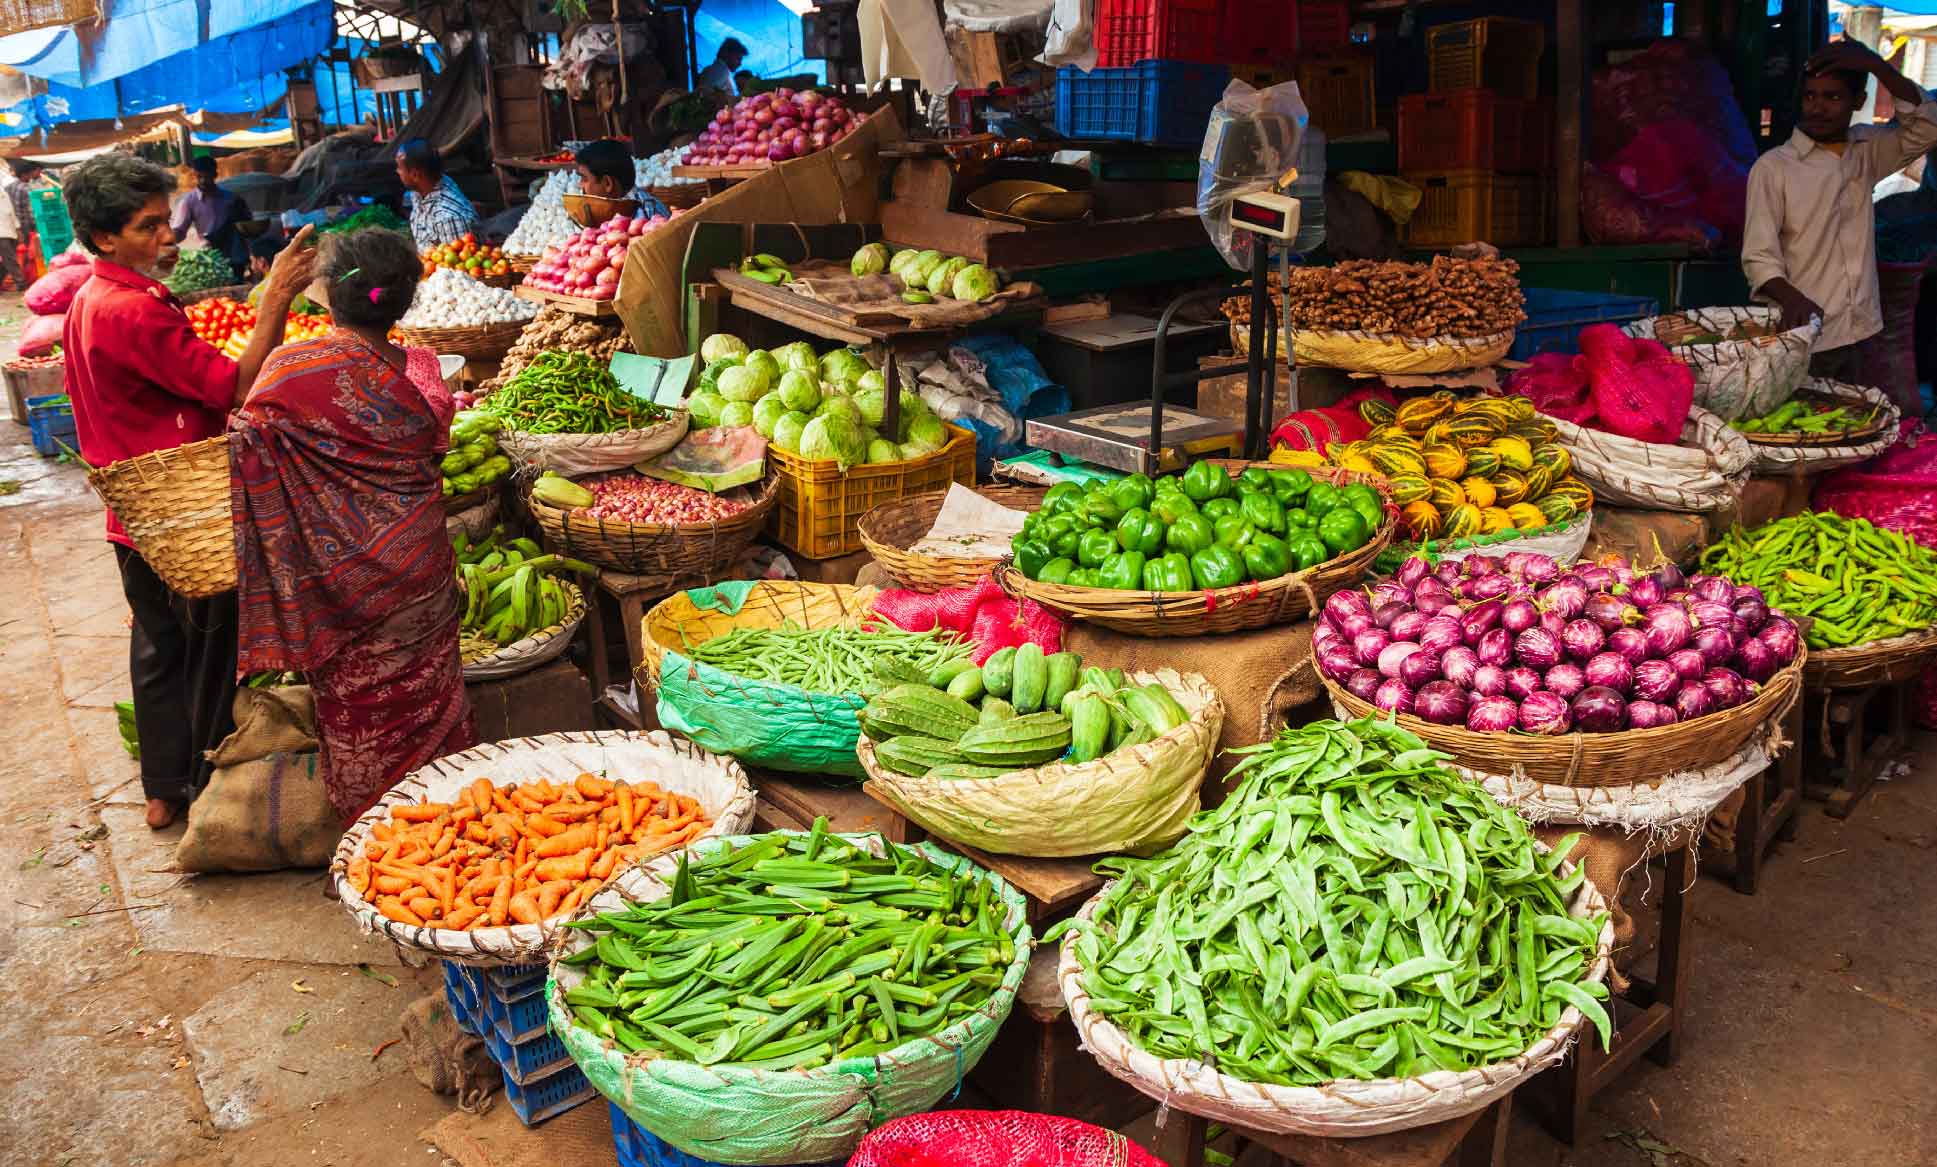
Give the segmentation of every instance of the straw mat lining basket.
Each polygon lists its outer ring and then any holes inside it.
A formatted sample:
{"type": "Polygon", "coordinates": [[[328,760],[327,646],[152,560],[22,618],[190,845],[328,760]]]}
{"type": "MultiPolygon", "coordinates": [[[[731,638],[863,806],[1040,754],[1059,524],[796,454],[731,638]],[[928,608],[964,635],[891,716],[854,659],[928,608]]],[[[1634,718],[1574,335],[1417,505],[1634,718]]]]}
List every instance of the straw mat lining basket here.
{"type": "Polygon", "coordinates": [[[1471,731],[1462,727],[1436,724],[1408,714],[1389,714],[1360,699],[1329,678],[1320,677],[1335,705],[1349,717],[1389,719],[1448,755],[1461,767],[1501,776],[1519,776],[1554,785],[1585,787],[1622,786],[1682,771],[1698,770],[1729,758],[1769,720],[1781,717],[1800,696],[1805,657],[1800,657],[1769,680],[1751,700],[1727,710],[1690,721],[1649,729],[1607,733],[1571,733],[1557,736],[1471,731]]]}
{"type": "Polygon", "coordinates": [[[561,622],[485,653],[474,655],[467,651],[464,657],[463,674],[466,681],[500,678],[524,673],[561,655],[569,646],[572,638],[586,611],[584,592],[570,580],[560,580],[566,593],[567,609],[561,622]]]}
{"type": "Polygon", "coordinates": [[[206,598],[234,589],[238,585],[230,495],[231,471],[226,435],[177,447],[150,452],[87,472],[89,483],[121,523],[145,561],[170,589],[187,598],[206,598]]]}
{"type": "MultiPolygon", "coordinates": [[[[1295,622],[1316,610],[1329,595],[1358,581],[1391,540],[1398,520],[1384,477],[1335,468],[1309,468],[1312,479],[1339,485],[1362,483],[1374,487],[1386,501],[1386,520],[1362,547],[1308,569],[1261,582],[1249,581],[1229,588],[1187,592],[1153,592],[1070,586],[1029,580],[1009,562],[997,570],[997,581],[1011,596],[1026,597],[1066,616],[1129,634],[1152,637],[1177,637],[1221,633],[1295,622]]],[[[1283,465],[1218,459],[1213,461],[1231,471],[1257,466],[1269,470],[1284,470],[1283,465]]]]}
{"type": "Polygon", "coordinates": [[[1881,389],[1822,379],[1807,379],[1798,391],[1832,402],[1860,407],[1866,405],[1877,408],[1877,420],[1857,430],[1835,434],[1744,434],[1754,454],[1752,472],[1761,475],[1806,475],[1822,473],[1870,459],[1888,449],[1898,439],[1899,410],[1881,389]]]}
{"type": "Polygon", "coordinates": [[[396,325],[397,336],[404,344],[429,348],[438,353],[462,356],[468,360],[486,362],[501,360],[515,342],[529,321],[524,320],[459,327],[435,327],[417,328],[396,325]]]}
{"type": "MultiPolygon", "coordinates": [[[[1122,1030],[1092,1008],[1077,950],[1077,933],[1065,935],[1059,952],[1058,982],[1081,1041],[1107,1072],[1167,1106],[1243,1129],[1327,1137],[1360,1137],[1394,1132],[1444,1122],[1482,1109],[1543,1070],[1559,1062],[1587,1020],[1576,1008],[1568,1005],[1558,1022],[1529,1048],[1513,1058],[1464,1071],[1436,1071],[1411,1079],[1341,1080],[1314,1087],[1290,1087],[1254,1083],[1223,1075],[1202,1062],[1159,1058],[1136,1047],[1122,1030]]],[[[1569,905],[1569,914],[1580,919],[1608,910],[1605,899],[1590,881],[1583,880],[1569,905]]],[[[1603,924],[1586,980],[1604,982],[1611,968],[1612,917],[1603,924]]],[[[1075,918],[1087,924],[1120,881],[1112,880],[1082,907],[1075,918]]]]}
{"type": "Polygon", "coordinates": [[[1915,677],[1937,654],[1937,625],[1920,631],[1843,648],[1809,650],[1804,673],[1805,681],[1810,687],[1835,690],[1864,688],[1873,685],[1899,682],[1915,677]]]}
{"type": "Polygon", "coordinates": [[[568,781],[581,772],[604,773],[609,779],[633,782],[651,780],[665,790],[695,798],[714,821],[702,837],[739,834],[751,828],[755,798],[744,769],[734,759],[718,756],[664,732],[599,731],[559,733],[490,743],[436,759],[403,779],[347,830],[337,847],[329,869],[331,890],[366,932],[381,932],[400,947],[465,964],[484,966],[527,964],[544,960],[562,915],[542,923],[462,931],[412,926],[383,917],[348,881],[348,869],[376,825],[388,821],[392,807],[456,798],[480,776],[502,786],[534,780],[568,781]]]}
{"type": "MultiPolygon", "coordinates": [[[[942,507],[948,491],[944,490],[910,496],[878,505],[860,518],[858,528],[862,545],[899,585],[927,593],[972,585],[1000,565],[1001,559],[969,556],[939,556],[913,553],[909,548],[927,535],[942,507]]],[[[1007,508],[1031,512],[1039,506],[1046,491],[1038,487],[992,486],[979,488],[975,492],[1007,508]]]]}
{"type": "Polygon", "coordinates": [[[568,555],[630,574],[708,577],[733,565],[758,534],[778,497],[778,477],[771,472],[751,490],[750,506],[725,519],[711,522],[668,525],[637,523],[590,517],[582,509],[566,510],[551,506],[527,494],[526,502],[546,541],[568,555]]]}

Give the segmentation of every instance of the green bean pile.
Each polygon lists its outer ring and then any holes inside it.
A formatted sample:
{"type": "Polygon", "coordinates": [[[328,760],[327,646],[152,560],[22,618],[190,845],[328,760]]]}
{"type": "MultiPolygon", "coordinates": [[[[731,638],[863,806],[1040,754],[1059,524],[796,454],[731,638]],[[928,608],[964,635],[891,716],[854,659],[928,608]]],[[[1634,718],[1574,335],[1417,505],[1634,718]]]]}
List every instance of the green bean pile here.
{"type": "Polygon", "coordinates": [[[924,679],[942,664],[969,658],[974,648],[941,631],[907,632],[880,627],[803,629],[790,623],[780,628],[740,628],[686,649],[689,658],[741,677],[796,686],[815,693],[872,695],[891,684],[904,680],[924,679]]]}
{"type": "Polygon", "coordinates": [[[1794,617],[1810,616],[1803,639],[1810,649],[1841,648],[1922,631],[1937,623],[1937,553],[1896,531],[1826,512],[1805,512],[1746,531],[1737,527],[1701,553],[1701,569],[1762,590],[1769,606],[1794,617]]]}
{"type": "Polygon", "coordinates": [[[952,1025],[987,1004],[1016,956],[1013,934],[1004,924],[1005,906],[988,880],[934,865],[920,852],[887,844],[882,858],[831,834],[821,818],[810,833],[769,833],[735,850],[729,843],[697,860],[683,854],[670,896],[566,925],[598,935],[596,942],[562,961],[585,969],[588,978],[566,990],[565,1001],[578,1024],[634,1053],[771,1070],[800,1070],[884,1052],[952,1025]]]}
{"type": "Polygon", "coordinates": [[[1241,786],[1218,808],[1195,815],[1184,840],[1151,859],[1106,859],[1120,878],[1076,942],[1090,1004],[1150,1054],[1212,1063],[1220,1072],[1251,1082],[1298,1086],[1464,1070],[1520,1055],[1575,1005],[1608,1037],[1605,984],[1584,981],[1605,918],[1570,918],[1564,899],[1585,877],[1577,864],[1562,881],[1551,874],[1571,840],[1543,859],[1522,820],[1440,764],[1444,758],[1398,727],[1368,719],[1348,724],[1326,720],[1288,731],[1247,753],[1241,786]]]}
{"type": "Polygon", "coordinates": [[[604,363],[583,353],[553,351],[540,354],[524,366],[510,381],[480,401],[474,409],[500,418],[508,429],[533,434],[602,434],[642,428],[664,420],[670,415],[665,408],[641,398],[622,387],[604,363]]]}

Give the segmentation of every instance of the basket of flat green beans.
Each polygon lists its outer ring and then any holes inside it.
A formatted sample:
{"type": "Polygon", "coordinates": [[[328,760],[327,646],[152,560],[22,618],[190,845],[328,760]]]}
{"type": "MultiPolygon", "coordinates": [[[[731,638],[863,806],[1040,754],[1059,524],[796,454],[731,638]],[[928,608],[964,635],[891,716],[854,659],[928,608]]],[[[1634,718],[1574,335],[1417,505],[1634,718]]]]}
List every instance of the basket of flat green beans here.
{"type": "Polygon", "coordinates": [[[1244,751],[1235,791],[1218,807],[1195,815],[1183,840],[1153,857],[1104,860],[1117,876],[1082,909],[1063,935],[1058,978],[1081,1039],[1106,1071],[1166,1104],[1244,1129],[1330,1137],[1365,1136],[1447,1121],[1479,1110],[1559,1059],[1589,1023],[1607,1043],[1611,925],[1604,900],[1577,866],[1562,862],[1572,839],[1547,852],[1519,817],[1447,767],[1447,758],[1389,721],[1314,722],[1244,751]]]}
{"type": "Polygon", "coordinates": [[[550,1024],[594,1085],[649,1131],[691,1155],[736,1164],[815,1162],[847,1156],[871,1126],[931,1107],[958,1085],[987,1049],[1014,1002],[1033,944],[1022,897],[997,877],[963,858],[923,844],[904,848],[873,836],[832,834],[823,818],[811,830],[714,839],[626,872],[566,924],[547,988],[550,1024]]]}

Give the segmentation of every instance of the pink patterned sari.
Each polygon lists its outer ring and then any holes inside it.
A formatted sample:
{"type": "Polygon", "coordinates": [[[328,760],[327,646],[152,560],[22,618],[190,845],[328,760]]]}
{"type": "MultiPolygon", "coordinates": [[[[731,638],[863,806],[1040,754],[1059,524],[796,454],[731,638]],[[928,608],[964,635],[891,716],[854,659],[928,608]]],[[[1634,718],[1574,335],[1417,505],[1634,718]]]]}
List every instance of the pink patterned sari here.
{"type": "Polygon", "coordinates": [[[406,374],[400,374],[365,341],[339,329],[324,337],[283,347],[273,354],[230,428],[231,488],[239,583],[238,674],[287,669],[303,671],[315,697],[325,783],[333,806],[347,825],[414,768],[473,744],[475,733],[462,677],[453,557],[446,534],[438,459],[447,444],[453,404],[428,350],[411,349],[406,374]]]}

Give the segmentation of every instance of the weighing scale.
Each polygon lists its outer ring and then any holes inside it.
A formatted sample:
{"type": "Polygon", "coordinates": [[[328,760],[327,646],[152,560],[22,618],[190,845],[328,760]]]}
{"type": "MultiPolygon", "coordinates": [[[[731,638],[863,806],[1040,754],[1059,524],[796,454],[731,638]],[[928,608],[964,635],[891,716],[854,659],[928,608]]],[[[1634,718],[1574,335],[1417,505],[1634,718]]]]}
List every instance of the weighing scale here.
{"type": "MultiPolygon", "coordinates": [[[[1272,187],[1238,196],[1227,211],[1231,227],[1259,236],[1251,250],[1251,279],[1246,283],[1187,292],[1170,302],[1159,320],[1154,347],[1150,403],[1110,405],[1026,422],[1025,441],[1055,456],[1148,475],[1179,470],[1195,458],[1218,455],[1262,460],[1272,423],[1270,408],[1274,379],[1271,360],[1278,347],[1278,318],[1269,301],[1268,275],[1271,248],[1267,240],[1291,241],[1299,229],[1300,201],[1281,192],[1296,179],[1296,170],[1279,175],[1272,187]],[[1251,303],[1245,423],[1238,425],[1225,418],[1165,404],[1165,390],[1231,374],[1228,367],[1166,373],[1168,331],[1177,310],[1185,305],[1209,299],[1220,300],[1248,292],[1251,303]]],[[[1293,378],[1291,408],[1296,411],[1296,382],[1293,378]]]]}

